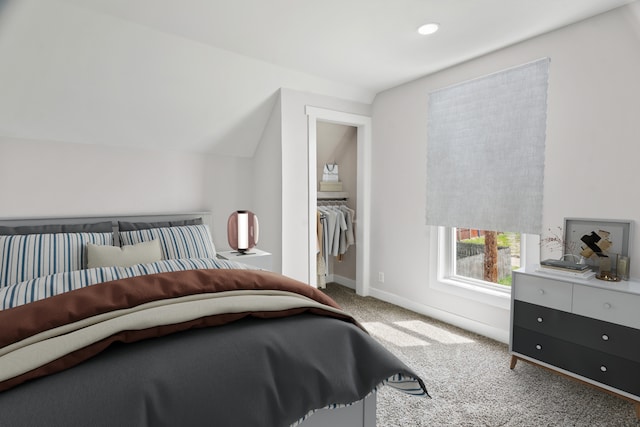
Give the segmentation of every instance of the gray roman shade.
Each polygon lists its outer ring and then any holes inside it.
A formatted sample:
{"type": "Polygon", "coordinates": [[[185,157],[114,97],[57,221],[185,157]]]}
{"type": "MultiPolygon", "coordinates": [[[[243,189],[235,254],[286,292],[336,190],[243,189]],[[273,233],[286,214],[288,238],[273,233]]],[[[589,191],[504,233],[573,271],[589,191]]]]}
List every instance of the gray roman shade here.
{"type": "Polygon", "coordinates": [[[458,227],[540,234],[542,226],[543,183],[549,58],[540,60],[432,92],[429,96],[429,109],[427,155],[427,200],[426,219],[428,225],[458,227]]]}

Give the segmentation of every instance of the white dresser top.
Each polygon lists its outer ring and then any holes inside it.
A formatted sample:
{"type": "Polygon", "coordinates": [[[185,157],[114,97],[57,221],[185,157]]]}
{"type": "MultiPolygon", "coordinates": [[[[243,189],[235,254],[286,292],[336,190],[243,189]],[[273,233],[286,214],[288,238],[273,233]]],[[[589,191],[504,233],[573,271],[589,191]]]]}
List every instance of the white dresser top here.
{"type": "Polygon", "coordinates": [[[640,294],[640,281],[632,278],[628,281],[610,282],[597,279],[594,277],[586,280],[584,279],[574,277],[566,276],[561,273],[556,274],[549,272],[549,273],[538,271],[540,267],[539,265],[529,265],[514,271],[521,273],[566,282],[579,284],[604,289],[635,294],[640,294]]]}

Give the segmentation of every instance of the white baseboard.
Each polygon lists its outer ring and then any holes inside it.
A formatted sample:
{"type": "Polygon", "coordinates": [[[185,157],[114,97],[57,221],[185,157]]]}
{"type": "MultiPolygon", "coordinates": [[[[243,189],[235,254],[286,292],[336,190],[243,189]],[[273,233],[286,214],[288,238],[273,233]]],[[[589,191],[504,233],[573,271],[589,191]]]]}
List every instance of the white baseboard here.
{"type": "MultiPolygon", "coordinates": [[[[370,296],[381,300],[404,308],[433,318],[469,331],[495,340],[503,343],[508,344],[509,340],[509,331],[498,328],[488,325],[422,304],[398,296],[375,288],[370,288],[370,296]]],[[[335,282],[340,283],[337,279],[335,282]]]]}
{"type": "Polygon", "coordinates": [[[342,276],[331,274],[327,276],[327,282],[334,282],[354,290],[356,289],[356,281],[342,276]]]}

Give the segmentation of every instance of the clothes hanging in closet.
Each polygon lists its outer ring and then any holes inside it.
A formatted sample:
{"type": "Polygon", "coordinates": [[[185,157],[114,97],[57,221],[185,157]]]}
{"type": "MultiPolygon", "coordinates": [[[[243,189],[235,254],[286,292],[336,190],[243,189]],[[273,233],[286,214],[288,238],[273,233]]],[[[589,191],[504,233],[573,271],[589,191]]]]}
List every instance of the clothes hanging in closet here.
{"type": "Polygon", "coordinates": [[[327,273],[326,264],[324,256],[325,253],[324,246],[325,239],[324,236],[327,224],[326,216],[318,210],[317,213],[317,224],[316,228],[317,234],[317,286],[321,289],[326,288],[326,277],[327,273]]]}
{"type": "Polygon", "coordinates": [[[337,202],[319,202],[318,207],[318,223],[317,227],[318,245],[317,265],[318,277],[318,287],[324,287],[328,273],[328,261],[330,256],[335,256],[339,261],[351,245],[355,244],[355,233],[354,229],[355,221],[355,211],[349,208],[342,202],[337,202]]]}

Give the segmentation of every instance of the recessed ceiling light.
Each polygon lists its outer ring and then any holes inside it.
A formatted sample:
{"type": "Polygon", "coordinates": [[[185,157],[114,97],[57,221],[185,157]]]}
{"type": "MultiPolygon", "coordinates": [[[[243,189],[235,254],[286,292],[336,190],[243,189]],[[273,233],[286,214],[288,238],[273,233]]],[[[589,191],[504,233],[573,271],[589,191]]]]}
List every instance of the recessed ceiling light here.
{"type": "Polygon", "coordinates": [[[439,24],[435,23],[429,23],[423,25],[418,28],[418,33],[422,35],[429,35],[435,33],[439,28],[439,24]]]}

